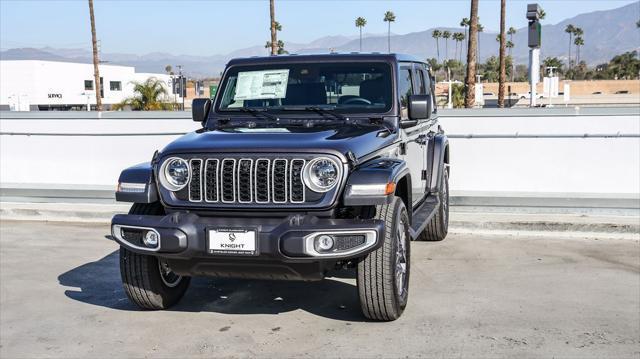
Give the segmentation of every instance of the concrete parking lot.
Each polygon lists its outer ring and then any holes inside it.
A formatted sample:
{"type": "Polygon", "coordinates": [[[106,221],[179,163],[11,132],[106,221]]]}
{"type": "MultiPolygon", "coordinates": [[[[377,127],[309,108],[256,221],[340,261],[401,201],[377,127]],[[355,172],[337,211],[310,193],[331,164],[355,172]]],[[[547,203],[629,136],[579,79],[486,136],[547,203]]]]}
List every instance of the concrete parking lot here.
{"type": "Polygon", "coordinates": [[[196,279],[185,297],[176,307],[164,312],[141,312],[129,303],[120,284],[117,245],[104,237],[109,232],[107,224],[26,222],[2,221],[0,235],[0,357],[252,357],[511,357],[638,358],[640,354],[640,245],[638,239],[566,238],[478,234],[451,235],[442,243],[412,243],[412,271],[409,306],[400,320],[390,323],[367,322],[359,312],[354,278],[332,278],[313,283],[196,279]]]}

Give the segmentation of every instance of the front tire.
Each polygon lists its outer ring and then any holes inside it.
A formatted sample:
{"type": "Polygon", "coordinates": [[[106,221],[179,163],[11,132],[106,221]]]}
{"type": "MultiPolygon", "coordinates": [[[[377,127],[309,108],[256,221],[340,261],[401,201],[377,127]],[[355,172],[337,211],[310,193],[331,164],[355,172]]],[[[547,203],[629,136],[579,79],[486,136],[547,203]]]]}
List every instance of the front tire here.
{"type": "Polygon", "coordinates": [[[435,213],[425,228],[417,238],[418,241],[442,241],[447,236],[449,220],[449,193],[448,174],[448,170],[444,168],[442,180],[441,189],[438,193],[438,198],[440,203],[435,213]]]}
{"type": "MultiPolygon", "coordinates": [[[[157,310],[169,308],[181,299],[188,288],[190,281],[190,277],[180,276],[172,272],[165,260],[151,255],[145,255],[132,252],[120,246],[120,271],[124,290],[130,301],[142,309],[157,310]]],[[[164,211],[160,203],[146,204],[135,203],[128,214],[151,215],[163,215],[164,211]]]]}
{"type": "Polygon", "coordinates": [[[385,227],[382,238],[382,246],[369,254],[357,264],[357,284],[360,302],[363,313],[367,318],[378,321],[392,321],[399,318],[407,305],[408,297],[410,266],[410,246],[409,221],[407,211],[403,202],[399,197],[395,197],[390,205],[376,206],[376,218],[384,221],[385,227]]]}

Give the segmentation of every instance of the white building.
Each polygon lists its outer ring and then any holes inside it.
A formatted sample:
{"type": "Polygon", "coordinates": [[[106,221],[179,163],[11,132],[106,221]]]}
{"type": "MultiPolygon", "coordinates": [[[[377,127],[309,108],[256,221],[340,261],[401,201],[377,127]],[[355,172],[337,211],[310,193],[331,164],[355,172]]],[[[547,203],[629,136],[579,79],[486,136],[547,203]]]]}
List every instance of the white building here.
{"type": "MultiPolygon", "coordinates": [[[[0,110],[30,111],[61,110],[87,110],[87,104],[93,111],[96,102],[93,64],[32,60],[9,60],[0,62],[0,110]]],[[[102,85],[100,90],[104,110],[109,110],[113,105],[121,102],[125,99],[134,95],[132,82],[142,82],[151,77],[155,77],[161,80],[166,85],[169,95],[166,101],[182,101],[181,97],[172,94],[172,81],[169,75],[148,73],[135,73],[135,67],[103,64],[99,64],[99,69],[102,85]]]]}

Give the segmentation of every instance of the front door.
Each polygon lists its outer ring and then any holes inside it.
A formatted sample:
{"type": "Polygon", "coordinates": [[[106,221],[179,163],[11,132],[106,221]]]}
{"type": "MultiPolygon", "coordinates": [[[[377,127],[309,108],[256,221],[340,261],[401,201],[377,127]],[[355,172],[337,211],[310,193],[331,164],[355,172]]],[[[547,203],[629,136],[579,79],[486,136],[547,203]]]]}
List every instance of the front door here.
{"type": "MultiPolygon", "coordinates": [[[[402,129],[402,134],[405,150],[404,159],[410,168],[411,180],[412,201],[414,205],[423,199],[425,194],[426,180],[423,176],[423,172],[426,164],[426,146],[423,142],[425,132],[424,127],[424,121],[419,121],[417,125],[406,129],[402,129]]],[[[414,70],[412,64],[409,63],[400,65],[398,80],[398,96],[400,100],[401,112],[401,120],[408,119],[408,97],[413,94],[417,94],[416,83],[414,79],[414,70]]]]}

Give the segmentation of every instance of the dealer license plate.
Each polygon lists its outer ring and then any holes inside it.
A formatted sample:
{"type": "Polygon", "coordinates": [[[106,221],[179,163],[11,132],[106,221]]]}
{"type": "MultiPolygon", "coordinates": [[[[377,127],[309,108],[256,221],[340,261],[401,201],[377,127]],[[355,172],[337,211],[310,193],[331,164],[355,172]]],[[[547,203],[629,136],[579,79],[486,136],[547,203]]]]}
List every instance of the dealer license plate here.
{"type": "Polygon", "coordinates": [[[234,229],[210,229],[209,232],[208,251],[213,254],[234,255],[257,255],[256,244],[256,230],[234,229]]]}

